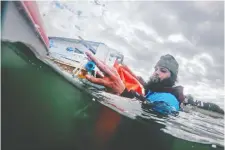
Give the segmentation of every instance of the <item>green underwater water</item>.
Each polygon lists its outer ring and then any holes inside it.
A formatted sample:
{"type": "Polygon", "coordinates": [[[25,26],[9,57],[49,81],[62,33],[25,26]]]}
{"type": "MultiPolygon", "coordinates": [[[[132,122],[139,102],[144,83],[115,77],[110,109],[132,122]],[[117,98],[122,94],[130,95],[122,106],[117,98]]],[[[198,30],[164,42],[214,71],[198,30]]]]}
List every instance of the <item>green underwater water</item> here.
{"type": "Polygon", "coordinates": [[[2,120],[2,150],[43,150],[47,149],[62,150],[89,150],[99,149],[114,150],[134,150],[141,149],[164,150],[200,150],[223,149],[222,147],[213,148],[209,145],[191,142],[176,138],[159,130],[164,126],[154,122],[148,124],[137,121],[121,115],[113,111],[101,104],[92,100],[92,96],[88,93],[75,87],[51,68],[36,58],[27,46],[21,43],[13,43],[0,41],[2,45],[1,54],[1,74],[2,88],[1,92],[2,120]],[[107,125],[101,124],[101,119],[110,121],[115,120],[112,118],[120,118],[112,130],[106,130],[115,123],[111,122],[107,125]],[[103,112],[113,114],[103,116],[103,112]]]}

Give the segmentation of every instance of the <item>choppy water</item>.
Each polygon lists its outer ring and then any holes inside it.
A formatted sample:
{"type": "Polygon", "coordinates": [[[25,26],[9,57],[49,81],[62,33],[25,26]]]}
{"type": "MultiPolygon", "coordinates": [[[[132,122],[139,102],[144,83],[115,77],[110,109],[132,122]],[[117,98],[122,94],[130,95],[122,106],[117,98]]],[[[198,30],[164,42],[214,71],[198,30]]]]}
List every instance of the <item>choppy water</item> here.
{"type": "Polygon", "coordinates": [[[221,145],[223,145],[224,137],[223,139],[224,133],[224,120],[222,119],[214,118],[198,112],[194,112],[194,111],[188,113],[182,112],[180,112],[178,117],[159,118],[157,115],[150,112],[146,109],[142,107],[139,101],[122,98],[118,96],[107,93],[100,93],[101,101],[102,103],[126,116],[130,118],[140,120],[138,119],[145,120],[154,120],[154,122],[156,122],[160,124],[165,125],[165,128],[161,129],[164,132],[172,135],[176,137],[190,141],[203,143],[207,144],[212,143],[210,144],[215,143],[221,145]]]}
{"type": "MultiPolygon", "coordinates": [[[[224,149],[224,119],[211,117],[197,112],[191,112],[189,113],[181,112],[178,117],[165,117],[159,116],[142,107],[141,103],[135,100],[132,100],[103,92],[94,91],[85,86],[81,89],[74,86],[48,66],[39,60],[25,47],[21,44],[10,44],[2,43],[2,125],[2,149],[12,150],[55,149],[73,149],[83,150],[94,149],[98,150],[102,149],[113,150],[127,149],[132,150],[143,149],[166,150],[201,150],[224,149]]],[[[81,2],[79,6],[80,13],[73,10],[72,5],[60,5],[54,1],[42,3],[44,6],[51,5],[54,9],[49,10],[47,7],[42,7],[41,11],[42,15],[46,15],[45,21],[49,19],[47,13],[58,16],[52,20],[55,28],[47,27],[48,34],[54,36],[61,36],[74,38],[78,35],[85,35],[84,29],[88,31],[89,27],[88,22],[96,23],[96,19],[91,19],[87,16],[93,16],[96,18],[104,14],[104,7],[97,5],[94,7],[102,7],[101,11],[89,12],[86,3],[84,8],[81,2]],[[76,24],[69,24],[62,21],[62,18],[70,19],[71,22],[76,22],[76,24]],[[67,12],[62,15],[59,10],[64,11],[66,6],[67,12]],[[76,17],[71,17],[72,12],[76,17]],[[77,18],[83,18],[78,21],[77,18]]],[[[92,37],[88,37],[94,40],[94,32],[92,37]]]]}
{"type": "Polygon", "coordinates": [[[141,108],[141,104],[137,101],[124,98],[107,93],[97,92],[89,89],[83,90],[77,88],[65,79],[39,60],[35,58],[28,48],[21,44],[16,44],[2,43],[2,126],[2,149],[24,149],[76,149],[80,150],[87,149],[105,149],[109,150],[114,149],[142,149],[173,150],[190,150],[188,149],[199,150],[223,149],[223,144],[224,136],[223,129],[224,123],[223,119],[212,118],[199,113],[182,113],[177,117],[160,117],[141,108]]]}

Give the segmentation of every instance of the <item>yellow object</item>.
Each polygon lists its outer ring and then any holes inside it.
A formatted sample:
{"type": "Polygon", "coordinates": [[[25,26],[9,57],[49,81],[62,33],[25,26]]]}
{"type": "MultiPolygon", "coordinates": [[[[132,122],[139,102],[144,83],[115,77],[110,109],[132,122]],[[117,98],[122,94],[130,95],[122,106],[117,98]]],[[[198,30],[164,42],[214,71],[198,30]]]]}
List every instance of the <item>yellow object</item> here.
{"type": "Polygon", "coordinates": [[[83,79],[87,77],[86,76],[88,72],[85,70],[83,69],[79,72],[78,77],[83,79]]]}

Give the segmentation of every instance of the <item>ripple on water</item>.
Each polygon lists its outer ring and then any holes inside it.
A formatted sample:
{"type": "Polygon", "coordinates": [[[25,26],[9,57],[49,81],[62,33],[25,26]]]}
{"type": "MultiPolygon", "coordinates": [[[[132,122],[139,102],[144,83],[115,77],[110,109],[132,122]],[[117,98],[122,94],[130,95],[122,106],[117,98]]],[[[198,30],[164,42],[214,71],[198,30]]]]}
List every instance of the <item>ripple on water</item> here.
{"type": "Polygon", "coordinates": [[[119,113],[132,119],[137,119],[137,116],[145,120],[150,120],[157,123],[165,125],[165,127],[160,130],[173,136],[184,140],[206,144],[208,144],[224,146],[224,127],[223,129],[224,123],[224,119],[219,118],[215,118],[196,112],[188,112],[190,113],[183,112],[179,112],[179,116],[175,117],[171,116],[167,117],[159,117],[155,114],[149,112],[141,108],[141,103],[135,99],[131,100],[128,98],[121,97],[119,96],[104,92],[99,92],[94,94],[97,98],[99,102],[106,106],[111,108],[119,113]]]}

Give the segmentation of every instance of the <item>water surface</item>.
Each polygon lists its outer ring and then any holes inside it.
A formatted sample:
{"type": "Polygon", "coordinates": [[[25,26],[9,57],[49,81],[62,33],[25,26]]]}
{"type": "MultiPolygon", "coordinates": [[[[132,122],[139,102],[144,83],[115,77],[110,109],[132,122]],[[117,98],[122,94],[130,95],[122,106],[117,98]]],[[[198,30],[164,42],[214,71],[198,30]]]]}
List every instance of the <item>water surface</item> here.
{"type": "Polygon", "coordinates": [[[141,108],[141,104],[138,101],[130,100],[106,93],[101,93],[92,92],[91,94],[84,90],[79,89],[61,76],[48,66],[36,58],[26,46],[20,43],[14,43],[2,42],[2,134],[2,149],[9,150],[58,149],[70,149],[85,150],[92,149],[121,150],[127,149],[131,150],[142,149],[173,150],[200,150],[223,149],[223,125],[224,127],[223,119],[217,119],[197,113],[180,113],[179,117],[158,117],[154,114],[150,113],[146,110],[141,108]]]}

